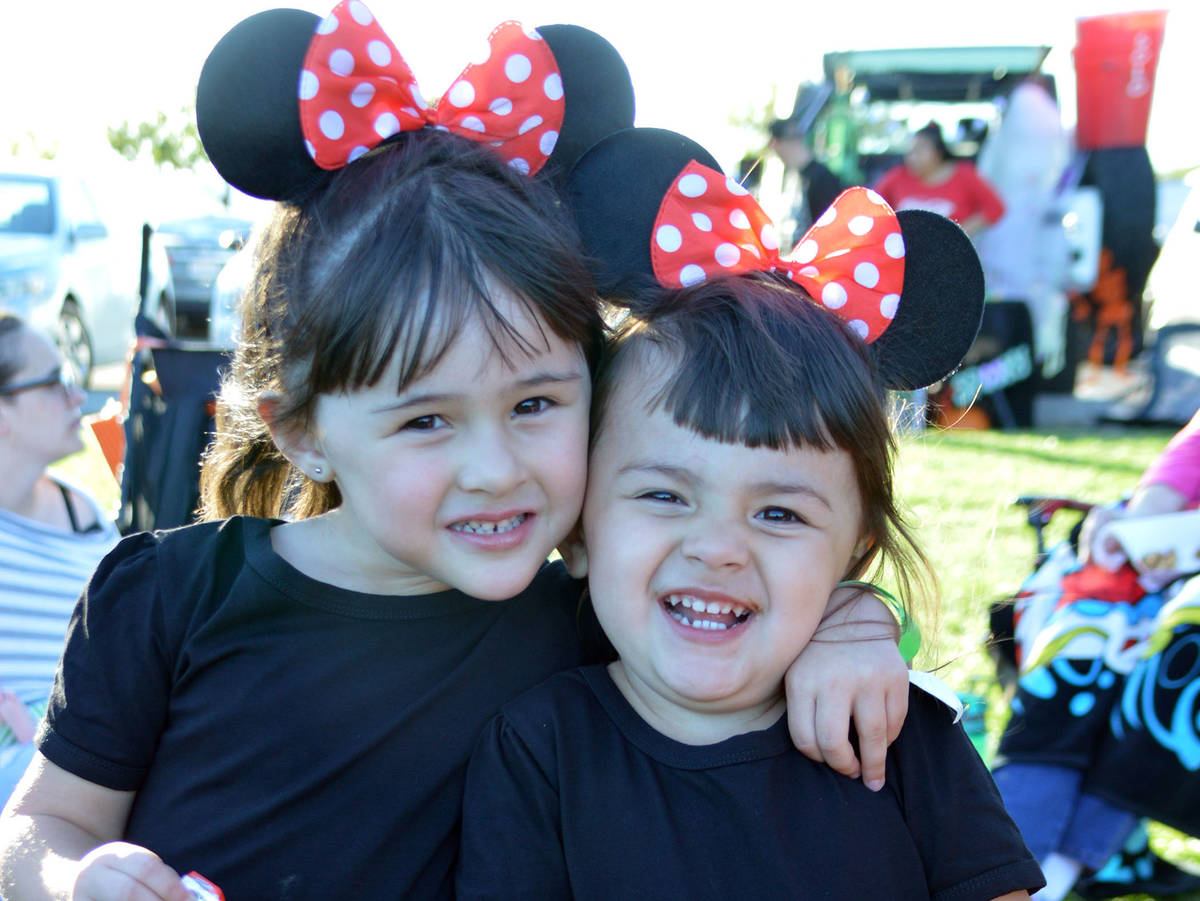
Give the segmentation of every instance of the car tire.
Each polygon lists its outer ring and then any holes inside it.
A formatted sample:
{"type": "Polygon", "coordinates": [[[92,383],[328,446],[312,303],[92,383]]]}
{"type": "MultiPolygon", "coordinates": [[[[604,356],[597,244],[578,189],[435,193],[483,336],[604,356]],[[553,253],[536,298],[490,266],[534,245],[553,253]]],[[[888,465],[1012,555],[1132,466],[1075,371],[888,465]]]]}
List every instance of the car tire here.
{"type": "Polygon", "coordinates": [[[77,384],[85,388],[89,387],[93,365],[93,350],[91,337],[75,302],[70,299],[64,303],[59,315],[58,342],[64,365],[73,368],[77,384]]]}

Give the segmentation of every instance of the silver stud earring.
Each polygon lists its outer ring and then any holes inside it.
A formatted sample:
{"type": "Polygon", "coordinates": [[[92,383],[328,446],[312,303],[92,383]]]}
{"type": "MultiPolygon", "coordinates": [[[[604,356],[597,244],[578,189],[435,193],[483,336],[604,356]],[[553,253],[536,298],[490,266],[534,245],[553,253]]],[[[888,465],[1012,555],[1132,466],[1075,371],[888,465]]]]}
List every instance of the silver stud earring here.
{"type": "Polygon", "coordinates": [[[321,466],[315,466],[314,469],[314,473],[318,476],[322,474],[323,470],[321,466]]]}

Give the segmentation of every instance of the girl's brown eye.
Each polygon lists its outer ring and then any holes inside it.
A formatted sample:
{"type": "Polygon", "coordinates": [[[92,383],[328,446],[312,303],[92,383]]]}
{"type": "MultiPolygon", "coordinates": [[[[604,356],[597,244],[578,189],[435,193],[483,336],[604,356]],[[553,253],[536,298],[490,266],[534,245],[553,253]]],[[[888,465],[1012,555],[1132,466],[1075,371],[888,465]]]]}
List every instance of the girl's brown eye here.
{"type": "Polygon", "coordinates": [[[542,412],[554,405],[553,401],[545,397],[536,397],[523,400],[514,407],[514,414],[519,415],[529,415],[542,412]]]}
{"type": "Polygon", "coordinates": [[[405,423],[402,427],[402,430],[430,430],[437,427],[441,422],[441,417],[432,414],[426,416],[418,417],[405,423]]]}
{"type": "Polygon", "coordinates": [[[788,523],[800,523],[804,522],[803,518],[794,512],[785,508],[777,507],[770,507],[763,510],[758,514],[760,518],[768,522],[781,524],[788,523]]]}

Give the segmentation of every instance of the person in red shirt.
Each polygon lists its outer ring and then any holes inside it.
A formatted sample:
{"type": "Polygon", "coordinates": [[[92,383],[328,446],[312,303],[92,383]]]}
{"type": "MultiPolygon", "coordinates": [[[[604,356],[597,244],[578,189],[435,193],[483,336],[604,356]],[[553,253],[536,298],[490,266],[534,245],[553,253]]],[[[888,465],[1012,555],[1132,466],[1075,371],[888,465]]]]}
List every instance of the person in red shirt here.
{"type": "Polygon", "coordinates": [[[951,157],[937,122],[932,122],[915,132],[903,162],[885,172],[874,187],[894,209],[925,209],[945,216],[958,223],[970,237],[998,221],[1004,213],[1004,203],[994,190],[978,173],[972,163],[951,157]]]}

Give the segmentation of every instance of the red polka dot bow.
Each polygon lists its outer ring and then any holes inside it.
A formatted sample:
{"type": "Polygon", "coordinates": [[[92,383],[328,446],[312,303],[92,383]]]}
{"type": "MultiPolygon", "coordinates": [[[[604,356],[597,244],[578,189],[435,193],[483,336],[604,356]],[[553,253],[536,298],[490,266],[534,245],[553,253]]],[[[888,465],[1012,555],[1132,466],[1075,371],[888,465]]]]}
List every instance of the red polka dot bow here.
{"type": "Polygon", "coordinates": [[[843,318],[869,343],[879,337],[895,317],[903,284],[905,247],[897,216],[878,193],[858,186],[844,191],[798,243],[787,260],[780,256],[776,228],[751,195],[733,179],[693,160],[677,177],[660,206],[651,240],[651,259],[656,279],[666,287],[681,288],[720,274],[782,270],[817,300],[843,318]]]}
{"type": "Polygon", "coordinates": [[[343,0],[319,25],[306,55],[299,83],[300,120],[308,151],[319,168],[333,170],[348,164],[394,134],[433,125],[477,141],[490,143],[507,162],[524,173],[538,172],[554,148],[562,123],[564,106],[562,81],[552,52],[536,31],[505,21],[489,37],[487,59],[468,65],[435,107],[429,105],[422,96],[410,68],[364,4],[356,0],[343,0]]]}

